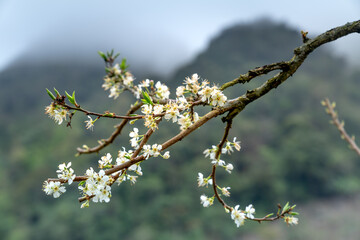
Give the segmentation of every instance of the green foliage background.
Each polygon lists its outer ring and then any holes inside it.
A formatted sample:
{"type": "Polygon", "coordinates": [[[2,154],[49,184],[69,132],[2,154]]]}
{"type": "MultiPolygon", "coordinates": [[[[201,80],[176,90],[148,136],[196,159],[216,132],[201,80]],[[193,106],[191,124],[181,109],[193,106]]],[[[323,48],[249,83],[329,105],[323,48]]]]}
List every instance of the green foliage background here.
{"type": "MultiPolygon", "coordinates": [[[[59,163],[71,161],[76,172],[81,175],[89,165],[96,167],[100,155],[74,157],[76,147],[86,144],[92,147],[98,139],[106,138],[112,131],[117,120],[103,120],[96,123],[94,132],[85,131],[84,124],[85,116],[75,116],[72,129],[57,125],[44,115],[44,108],[51,102],[44,89],[54,87],[63,92],[76,90],[77,100],[83,107],[98,111],[110,110],[121,114],[133,102],[130,94],[125,93],[115,102],[107,98],[107,93],[101,90],[103,71],[100,60],[98,66],[84,64],[60,63],[56,65],[40,65],[24,64],[14,65],[0,74],[0,110],[1,114],[0,123],[0,236],[4,239],[89,239],[234,239],[260,227],[251,222],[240,229],[236,228],[229,215],[225,213],[219,204],[205,210],[199,203],[199,196],[203,193],[210,195],[211,189],[198,189],[196,179],[198,171],[208,175],[211,170],[209,161],[202,156],[203,150],[218,142],[222,136],[223,126],[220,119],[213,120],[172,148],[170,160],[154,159],[143,163],[144,174],[134,186],[125,184],[112,188],[113,196],[110,204],[92,204],[89,209],[79,209],[77,188],[67,186],[67,192],[59,199],[48,198],[41,190],[42,181],[53,176],[59,163]]],[[[346,143],[341,140],[335,128],[328,124],[329,120],[320,104],[323,98],[329,96],[338,103],[339,113],[346,121],[346,127],[352,133],[359,135],[359,71],[348,68],[344,60],[332,54],[330,47],[322,47],[315,52],[291,79],[277,89],[247,107],[236,119],[230,136],[242,140],[242,151],[225,158],[236,167],[231,175],[219,172],[218,182],[222,186],[231,186],[232,195],[228,202],[244,206],[253,202],[259,215],[276,210],[276,204],[288,201],[299,204],[339,196],[348,196],[359,192],[360,182],[358,175],[360,164],[358,157],[346,148],[346,143]]],[[[189,63],[178,70],[171,79],[153,78],[167,82],[174,94],[176,85],[180,85],[185,77],[195,73],[220,85],[255,67],[291,58],[293,49],[301,44],[300,32],[282,24],[277,24],[264,20],[252,24],[231,26],[211,40],[208,48],[189,63]]],[[[178,126],[162,122],[163,128],[156,132],[152,143],[160,143],[178,132],[178,126]]],[[[235,97],[261,84],[264,77],[242,86],[235,86],[224,93],[229,97],[235,97]]],[[[122,145],[128,147],[128,126],[121,136],[113,145],[102,152],[115,154],[122,145]]],[[[144,73],[134,73],[139,81],[148,76],[144,73]]]]}

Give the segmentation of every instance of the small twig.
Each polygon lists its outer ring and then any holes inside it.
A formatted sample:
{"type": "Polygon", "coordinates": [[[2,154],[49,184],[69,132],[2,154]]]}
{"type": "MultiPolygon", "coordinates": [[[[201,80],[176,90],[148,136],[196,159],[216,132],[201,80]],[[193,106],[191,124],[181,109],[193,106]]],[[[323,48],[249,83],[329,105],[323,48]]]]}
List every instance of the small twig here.
{"type": "MultiPolygon", "coordinates": [[[[214,193],[219,202],[227,209],[231,211],[232,209],[231,207],[227,205],[223,199],[222,199],[218,193],[216,181],[216,165],[215,163],[212,167],[212,171],[211,176],[213,183],[213,187],[214,193]]],[[[215,154],[215,159],[219,160],[222,148],[224,145],[226,141],[229,134],[230,129],[232,124],[232,121],[228,121],[225,129],[223,137],[220,143],[218,144],[216,153],[215,154]]]]}
{"type": "Polygon", "coordinates": [[[61,105],[70,110],[72,110],[79,111],[84,113],[87,115],[91,115],[99,117],[107,118],[122,119],[132,120],[133,119],[140,119],[144,117],[144,115],[130,116],[127,115],[125,116],[116,115],[116,114],[108,112],[102,113],[104,114],[88,111],[80,107],[73,107],[69,105],[65,104],[63,104],[61,105]]]}
{"type": "Polygon", "coordinates": [[[326,98],[322,103],[325,107],[326,105],[326,112],[331,116],[332,120],[332,122],[340,132],[342,138],[349,143],[351,149],[353,149],[360,157],[360,149],[356,143],[354,139],[354,137],[350,137],[346,131],[344,127],[344,122],[339,120],[338,115],[335,111],[335,109],[334,111],[335,105],[330,102],[328,98],[326,98]]]}
{"type": "MultiPolygon", "coordinates": [[[[79,155],[82,154],[88,154],[96,152],[98,152],[105,147],[113,142],[118,135],[120,135],[122,130],[125,126],[128,123],[129,119],[123,119],[121,123],[117,125],[116,124],[116,129],[111,135],[108,139],[103,140],[100,144],[92,148],[86,149],[81,148],[77,148],[77,151],[79,155]]],[[[137,111],[142,105],[142,103],[140,103],[130,108],[126,115],[129,115],[137,111]]]]}

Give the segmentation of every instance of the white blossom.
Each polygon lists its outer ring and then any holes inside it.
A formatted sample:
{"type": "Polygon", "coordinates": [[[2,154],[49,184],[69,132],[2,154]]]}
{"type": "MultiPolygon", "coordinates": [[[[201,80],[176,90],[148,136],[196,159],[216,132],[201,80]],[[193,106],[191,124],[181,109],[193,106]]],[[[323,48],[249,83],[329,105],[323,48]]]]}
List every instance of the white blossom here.
{"type": "Polygon", "coordinates": [[[58,178],[62,179],[67,180],[69,185],[72,184],[72,183],[76,176],[74,173],[74,171],[71,167],[70,169],[71,163],[70,161],[67,165],[64,163],[59,165],[59,170],[55,171],[58,173],[58,178]]]}
{"type": "Polygon", "coordinates": [[[214,145],[213,144],[211,149],[207,149],[202,153],[206,156],[204,157],[208,157],[208,155],[210,159],[215,159],[215,155],[217,150],[217,146],[214,145]]]}
{"type": "Polygon", "coordinates": [[[233,142],[233,144],[236,150],[239,151],[241,150],[240,141],[236,141],[236,137],[234,137],[233,142]]]}
{"type": "Polygon", "coordinates": [[[170,157],[170,152],[168,151],[166,151],[162,157],[165,159],[169,159],[170,157]]]}
{"type": "Polygon", "coordinates": [[[159,156],[160,152],[162,148],[162,145],[158,144],[153,144],[152,147],[152,155],[155,157],[159,156]]]}
{"type": "Polygon", "coordinates": [[[297,218],[293,216],[286,216],[284,219],[285,222],[289,225],[297,225],[298,223],[298,218],[297,218]]]}
{"type": "Polygon", "coordinates": [[[211,100],[210,104],[214,106],[220,106],[220,107],[224,105],[227,100],[227,97],[219,90],[214,90],[211,94],[211,100]]]}
{"type": "Polygon", "coordinates": [[[110,89],[109,99],[110,98],[114,97],[112,98],[117,99],[119,97],[120,93],[119,84],[117,84],[113,85],[110,89]]]}
{"type": "Polygon", "coordinates": [[[152,114],[152,105],[148,104],[146,104],[142,106],[142,108],[141,112],[145,114],[146,115],[152,114]]]}
{"type": "Polygon", "coordinates": [[[201,195],[200,198],[201,203],[203,206],[204,207],[208,207],[212,205],[214,200],[213,198],[209,198],[205,195],[201,195]]]}
{"type": "Polygon", "coordinates": [[[206,186],[206,188],[209,184],[211,185],[213,184],[213,180],[210,178],[211,179],[205,178],[203,178],[203,174],[202,173],[198,173],[198,179],[197,177],[198,187],[206,186]]]}
{"type": "Polygon", "coordinates": [[[185,87],[184,86],[180,86],[176,88],[176,96],[180,97],[181,96],[184,94],[185,87]]]}
{"type": "Polygon", "coordinates": [[[52,194],[54,198],[58,198],[62,193],[66,192],[66,191],[65,187],[61,185],[61,183],[57,181],[57,182],[52,181],[50,182],[45,181],[44,184],[43,189],[44,191],[47,195],[51,195],[52,194]]]}
{"type": "Polygon", "coordinates": [[[65,121],[68,113],[69,112],[65,109],[59,109],[61,110],[57,109],[59,110],[54,110],[54,114],[53,117],[56,123],[57,122],[60,126],[62,123],[64,119],[65,121]]]}
{"type": "Polygon", "coordinates": [[[94,124],[94,122],[92,118],[90,117],[92,116],[88,116],[89,120],[87,120],[85,121],[86,125],[86,129],[88,129],[93,130],[94,124]]]}
{"type": "Polygon", "coordinates": [[[227,197],[231,196],[230,195],[230,192],[229,191],[230,187],[223,187],[222,189],[221,187],[222,194],[227,197]]]}
{"type": "Polygon", "coordinates": [[[156,90],[157,88],[156,95],[156,96],[160,98],[161,99],[168,99],[170,94],[169,88],[164,84],[160,84],[162,83],[159,81],[155,84],[156,90]]]}
{"type": "Polygon", "coordinates": [[[128,86],[128,87],[132,86],[132,84],[134,80],[134,79],[133,75],[129,72],[127,71],[125,74],[125,76],[123,80],[124,85],[128,86]]]}
{"type": "Polygon", "coordinates": [[[102,158],[98,161],[99,165],[99,168],[103,168],[109,165],[111,165],[112,159],[112,157],[110,153],[105,154],[107,155],[100,157],[102,158]]]}
{"type": "Polygon", "coordinates": [[[112,71],[113,71],[115,75],[120,75],[121,74],[121,70],[119,64],[118,63],[116,64],[115,65],[112,69],[112,71]]]}
{"type": "Polygon", "coordinates": [[[138,176],[127,175],[127,179],[130,180],[131,184],[135,184],[137,180],[138,176]]]}
{"type": "Polygon", "coordinates": [[[152,153],[151,146],[149,145],[144,145],[143,148],[143,154],[146,160],[147,159],[152,155],[152,153]]]}
{"type": "Polygon", "coordinates": [[[238,227],[243,225],[244,223],[245,218],[245,214],[240,210],[238,209],[239,207],[239,205],[236,205],[235,208],[232,209],[231,213],[231,217],[234,221],[237,226],[238,227]]]}
{"type": "Polygon", "coordinates": [[[226,171],[231,174],[231,172],[233,169],[234,168],[232,164],[230,163],[226,165],[225,168],[226,171]]]}
{"type": "Polygon", "coordinates": [[[164,107],[162,107],[164,106],[160,104],[156,104],[155,106],[154,104],[153,110],[153,114],[157,115],[162,113],[164,107]]]}
{"type": "Polygon", "coordinates": [[[255,209],[254,209],[252,204],[248,205],[245,209],[246,217],[252,219],[254,218],[253,214],[255,213],[255,209]]]}
{"type": "Polygon", "coordinates": [[[225,161],[224,161],[220,159],[214,159],[210,162],[214,165],[221,166],[225,166],[225,161]]]}
{"type": "Polygon", "coordinates": [[[233,150],[231,145],[232,143],[231,142],[227,142],[224,148],[222,148],[222,153],[224,154],[228,153],[230,155],[233,150]]]}

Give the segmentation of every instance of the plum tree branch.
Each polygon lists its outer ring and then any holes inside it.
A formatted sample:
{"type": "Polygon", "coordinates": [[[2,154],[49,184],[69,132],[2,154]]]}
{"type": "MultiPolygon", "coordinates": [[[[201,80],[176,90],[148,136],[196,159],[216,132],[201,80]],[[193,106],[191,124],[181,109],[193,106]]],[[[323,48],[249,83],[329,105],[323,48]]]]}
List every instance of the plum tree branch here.
{"type": "Polygon", "coordinates": [[[245,75],[241,75],[238,79],[242,79],[241,81],[236,79],[225,84],[221,87],[224,89],[238,83],[249,81],[254,78],[249,72],[255,72],[259,76],[274,70],[282,69],[282,71],[266,81],[266,82],[259,87],[248,91],[244,94],[233,101],[230,101],[230,104],[233,108],[223,120],[226,121],[233,118],[244,109],[246,105],[261,97],[273,89],[276,88],[294,74],[311,52],[322,45],[352,33],[360,33],[360,20],[358,20],[330,30],[314,38],[307,41],[302,45],[294,50],[294,55],[292,59],[286,62],[281,62],[263,66],[260,70],[255,69],[250,71],[245,75]]]}

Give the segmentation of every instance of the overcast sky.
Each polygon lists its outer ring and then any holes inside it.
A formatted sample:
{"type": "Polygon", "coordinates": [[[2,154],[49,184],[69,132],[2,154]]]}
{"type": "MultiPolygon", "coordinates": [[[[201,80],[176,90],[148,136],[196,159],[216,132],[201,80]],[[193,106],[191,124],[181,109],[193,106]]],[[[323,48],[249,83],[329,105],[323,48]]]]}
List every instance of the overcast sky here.
{"type": "MultiPolygon", "coordinates": [[[[34,51],[43,59],[54,59],[61,55],[69,55],[70,51],[75,56],[85,56],[96,59],[98,50],[104,51],[113,48],[137,63],[149,69],[160,70],[166,72],[170,72],[178,65],[190,59],[197,53],[205,48],[210,39],[217,34],[225,27],[238,23],[246,23],[261,17],[267,16],[277,21],[285,21],[290,25],[314,34],[319,33],[347,22],[360,19],[360,0],[304,0],[300,1],[278,0],[271,1],[265,0],[245,1],[237,0],[184,0],[180,1],[162,0],[125,1],[119,0],[62,0],[58,1],[50,0],[0,0],[0,70],[26,52],[34,51]]],[[[360,46],[353,47],[356,43],[360,44],[360,36],[352,36],[335,43],[336,51],[355,57],[360,55],[360,46]]]]}

